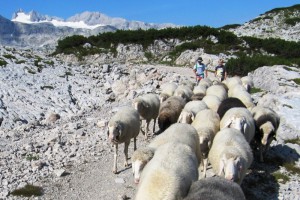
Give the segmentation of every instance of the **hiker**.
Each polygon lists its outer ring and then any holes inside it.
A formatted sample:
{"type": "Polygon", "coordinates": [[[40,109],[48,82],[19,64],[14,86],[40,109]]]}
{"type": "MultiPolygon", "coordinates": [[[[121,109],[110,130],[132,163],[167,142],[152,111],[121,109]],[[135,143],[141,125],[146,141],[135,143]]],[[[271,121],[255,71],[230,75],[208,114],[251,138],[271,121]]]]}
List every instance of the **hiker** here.
{"type": "Polygon", "coordinates": [[[206,65],[202,63],[203,59],[200,57],[199,57],[196,62],[196,63],[193,68],[193,70],[196,76],[196,81],[198,85],[200,81],[200,80],[204,78],[204,77],[207,77],[207,72],[206,65]],[[205,72],[205,76],[204,75],[205,72]]]}
{"type": "Polygon", "coordinates": [[[215,67],[215,76],[221,81],[225,80],[227,78],[227,74],[226,65],[225,67],[223,59],[220,59],[218,62],[218,66],[215,67]]]}

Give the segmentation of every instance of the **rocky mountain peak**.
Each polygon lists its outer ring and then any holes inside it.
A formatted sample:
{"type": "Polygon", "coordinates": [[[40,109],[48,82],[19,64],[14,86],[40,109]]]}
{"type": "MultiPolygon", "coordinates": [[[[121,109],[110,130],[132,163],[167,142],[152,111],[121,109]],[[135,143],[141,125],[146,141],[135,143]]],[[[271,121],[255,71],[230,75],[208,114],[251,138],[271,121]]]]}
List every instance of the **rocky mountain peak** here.
{"type": "Polygon", "coordinates": [[[289,7],[283,8],[277,8],[269,11],[247,22],[241,26],[235,28],[229,29],[234,33],[239,36],[250,36],[262,38],[278,38],[290,41],[300,41],[300,4],[289,7]]]}

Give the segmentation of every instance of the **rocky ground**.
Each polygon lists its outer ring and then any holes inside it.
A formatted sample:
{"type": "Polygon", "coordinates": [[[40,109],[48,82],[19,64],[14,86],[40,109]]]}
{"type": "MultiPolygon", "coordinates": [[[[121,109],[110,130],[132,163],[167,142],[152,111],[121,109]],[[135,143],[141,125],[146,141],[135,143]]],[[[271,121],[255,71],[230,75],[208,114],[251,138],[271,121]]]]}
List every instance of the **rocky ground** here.
{"type": "MultiPolygon", "coordinates": [[[[130,105],[133,99],[140,94],[151,92],[159,93],[159,86],[164,82],[188,79],[194,80],[193,73],[190,68],[180,68],[164,66],[134,65],[113,63],[109,65],[78,65],[66,64],[59,60],[38,55],[29,57],[30,52],[24,52],[11,59],[6,67],[0,67],[0,116],[3,120],[0,131],[0,199],[25,199],[25,197],[13,196],[12,192],[16,189],[21,188],[28,184],[41,187],[43,191],[43,195],[39,197],[30,197],[29,199],[133,199],[136,191],[136,186],[133,181],[131,168],[125,168],[121,165],[123,157],[122,152],[123,144],[119,149],[119,174],[111,173],[113,154],[113,149],[107,141],[105,125],[114,112],[121,106],[130,105]]],[[[299,173],[293,174],[283,163],[292,162],[299,168],[299,157],[300,151],[299,144],[285,142],[286,139],[297,139],[300,135],[299,130],[284,117],[278,133],[278,141],[274,142],[265,163],[254,162],[244,180],[242,187],[247,199],[297,199],[300,195],[299,173]],[[275,179],[274,171],[289,176],[289,181],[285,182],[283,178],[275,179]]],[[[281,113],[290,107],[285,106],[279,98],[287,99],[291,97],[296,98],[300,91],[298,86],[290,81],[288,77],[282,78],[280,72],[293,73],[290,77],[300,78],[299,70],[294,69],[288,72],[282,65],[275,68],[260,69],[251,74],[257,81],[257,86],[265,90],[252,96],[260,104],[267,103],[281,113]],[[269,79],[260,75],[265,73],[274,78],[269,79]],[[280,83],[280,93],[277,93],[278,89],[277,84],[280,83]]],[[[144,141],[143,136],[139,135],[137,143],[139,147],[147,145],[148,141],[144,141]]],[[[133,153],[133,148],[130,144],[129,155],[133,153]]],[[[299,110],[290,110],[291,115],[299,110]]],[[[2,52],[2,56],[10,52],[2,52]]],[[[209,169],[209,176],[213,175],[209,169]]]]}

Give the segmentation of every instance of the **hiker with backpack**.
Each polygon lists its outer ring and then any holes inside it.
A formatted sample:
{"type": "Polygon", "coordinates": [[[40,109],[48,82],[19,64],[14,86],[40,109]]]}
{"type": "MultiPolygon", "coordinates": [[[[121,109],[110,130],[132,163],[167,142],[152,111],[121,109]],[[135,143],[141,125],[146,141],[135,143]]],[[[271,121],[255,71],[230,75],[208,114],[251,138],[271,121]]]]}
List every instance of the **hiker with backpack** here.
{"type": "Polygon", "coordinates": [[[206,66],[203,62],[202,64],[203,59],[200,57],[199,57],[196,62],[196,63],[193,68],[193,70],[196,76],[196,81],[198,85],[200,81],[200,80],[204,78],[204,77],[207,77],[207,71],[206,66]],[[205,72],[205,76],[204,75],[205,72]]]}

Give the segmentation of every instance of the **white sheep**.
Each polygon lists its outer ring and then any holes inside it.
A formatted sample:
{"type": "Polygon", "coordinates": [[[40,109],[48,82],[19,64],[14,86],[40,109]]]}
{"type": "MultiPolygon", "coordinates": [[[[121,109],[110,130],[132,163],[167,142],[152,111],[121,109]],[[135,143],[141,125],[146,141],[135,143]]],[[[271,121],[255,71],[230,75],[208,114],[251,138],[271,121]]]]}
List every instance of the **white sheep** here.
{"type": "Polygon", "coordinates": [[[191,101],[186,104],[181,112],[180,117],[179,115],[178,122],[180,123],[184,123],[191,124],[193,121],[197,113],[202,110],[208,108],[206,104],[202,101],[198,101],[200,100],[196,101],[191,101]]]}
{"type": "Polygon", "coordinates": [[[172,124],[177,122],[179,116],[186,103],[186,101],[182,98],[178,96],[171,96],[173,97],[169,97],[166,101],[162,102],[160,107],[158,119],[158,123],[160,130],[160,132],[164,131],[167,128],[172,124]]]}
{"type": "Polygon", "coordinates": [[[173,142],[168,142],[157,149],[153,157],[150,161],[145,167],[142,173],[140,182],[138,186],[135,198],[137,200],[149,200],[182,199],[187,195],[192,182],[198,180],[198,162],[194,152],[189,146],[181,143],[173,142]]]}
{"type": "Polygon", "coordinates": [[[255,134],[255,122],[251,113],[247,108],[240,107],[236,107],[228,110],[224,115],[220,122],[220,129],[227,128],[234,128],[240,131],[244,136],[246,140],[250,143],[252,140],[255,134]]]}
{"type": "Polygon", "coordinates": [[[189,86],[185,85],[179,85],[174,92],[174,96],[178,96],[183,98],[183,100],[184,98],[186,102],[190,101],[193,94],[193,92],[190,88],[189,86]]]}
{"type": "Polygon", "coordinates": [[[193,182],[191,186],[188,195],[183,199],[186,200],[197,200],[201,199],[210,200],[246,200],[245,196],[242,189],[241,188],[237,183],[230,181],[222,177],[216,176],[214,177],[210,177],[193,182]]]}
{"type": "Polygon", "coordinates": [[[196,115],[195,119],[191,125],[196,128],[199,138],[200,150],[202,154],[201,160],[200,162],[202,170],[203,168],[203,173],[202,177],[206,177],[206,173],[208,162],[208,154],[212,144],[214,138],[216,133],[220,130],[220,119],[217,113],[214,111],[210,109],[205,109],[201,111],[196,115]]]}
{"type": "Polygon", "coordinates": [[[249,93],[251,89],[254,85],[252,78],[253,77],[247,76],[245,76],[241,78],[242,84],[249,93]]]}
{"type": "Polygon", "coordinates": [[[221,100],[219,99],[220,98],[214,95],[207,95],[201,100],[206,103],[208,108],[212,109],[213,111],[217,112],[218,108],[221,103],[221,100]]]}
{"type": "Polygon", "coordinates": [[[240,99],[246,107],[250,110],[251,110],[255,105],[251,96],[247,91],[243,90],[236,90],[232,91],[231,97],[234,97],[240,99]]]}
{"type": "Polygon", "coordinates": [[[240,84],[237,84],[233,86],[228,90],[228,96],[230,97],[234,96],[232,95],[240,91],[244,91],[249,93],[244,86],[240,84]]]}
{"type": "Polygon", "coordinates": [[[255,106],[251,111],[252,114],[255,121],[256,129],[255,140],[254,142],[259,146],[260,156],[260,161],[264,163],[264,161],[263,157],[267,150],[268,150],[271,143],[275,138],[276,141],[276,133],[280,123],[280,118],[278,114],[272,109],[268,107],[262,106],[255,106]]]}
{"type": "Polygon", "coordinates": [[[240,77],[239,76],[236,76],[228,78],[222,82],[225,83],[227,86],[229,90],[234,87],[234,86],[238,84],[241,85],[242,85],[242,82],[240,77]]]}
{"type": "Polygon", "coordinates": [[[115,147],[114,150],[114,156],[113,173],[117,173],[117,166],[118,148],[118,144],[124,143],[125,165],[126,168],[128,165],[128,147],[132,138],[134,139],[134,150],[136,150],[136,137],[138,136],[140,128],[140,117],[138,111],[131,107],[123,107],[112,116],[108,123],[108,125],[107,132],[109,141],[112,142],[115,147]]]}
{"type": "Polygon", "coordinates": [[[196,86],[195,86],[193,90],[193,94],[203,94],[204,97],[206,94],[207,87],[206,87],[203,85],[198,85],[196,86]]]}
{"type": "Polygon", "coordinates": [[[161,88],[160,97],[160,102],[163,102],[164,101],[171,96],[175,95],[174,94],[174,92],[178,86],[176,83],[172,82],[168,83],[166,83],[162,84],[161,88]]]}
{"type": "Polygon", "coordinates": [[[207,88],[211,86],[213,83],[209,78],[203,78],[205,79],[201,79],[198,85],[201,85],[207,88]]]}
{"type": "Polygon", "coordinates": [[[241,184],[246,174],[247,170],[251,165],[253,160],[253,156],[252,151],[249,144],[246,140],[244,136],[238,130],[231,128],[224,128],[217,133],[213,141],[212,147],[209,152],[208,158],[211,164],[213,170],[215,174],[219,176],[224,177],[229,180],[231,180],[239,184],[241,184]]]}
{"type": "Polygon", "coordinates": [[[191,147],[193,151],[196,155],[198,162],[200,163],[202,159],[201,154],[199,143],[199,137],[195,128],[189,124],[175,123],[168,128],[161,134],[154,138],[147,147],[137,149],[132,156],[132,167],[134,178],[134,182],[137,183],[139,182],[141,173],[146,164],[151,160],[154,155],[156,149],[160,146],[166,143],[171,142],[176,142],[185,144],[191,147]]]}
{"type": "Polygon", "coordinates": [[[225,86],[220,85],[216,84],[218,85],[213,85],[208,88],[207,87],[206,94],[207,95],[214,95],[218,97],[220,97],[218,98],[222,101],[227,98],[228,98],[227,90],[223,87],[225,86]]]}
{"type": "Polygon", "coordinates": [[[146,126],[145,137],[147,140],[149,129],[149,125],[151,120],[153,119],[154,122],[153,127],[153,133],[154,135],[155,131],[156,120],[159,114],[160,102],[159,98],[157,94],[145,94],[145,95],[137,97],[134,101],[134,105],[135,109],[139,112],[141,120],[146,120],[146,126]]]}

